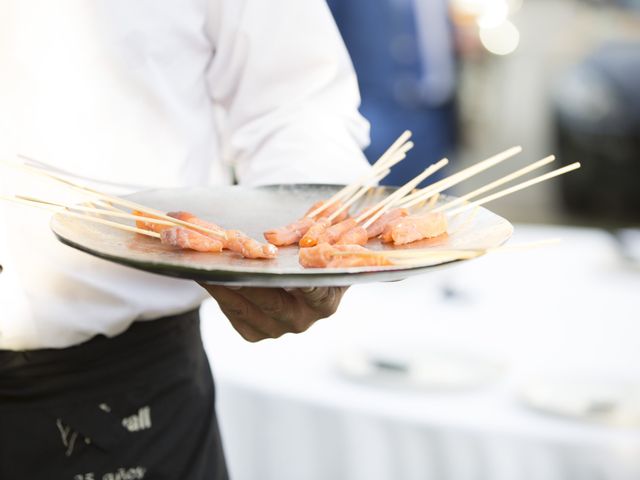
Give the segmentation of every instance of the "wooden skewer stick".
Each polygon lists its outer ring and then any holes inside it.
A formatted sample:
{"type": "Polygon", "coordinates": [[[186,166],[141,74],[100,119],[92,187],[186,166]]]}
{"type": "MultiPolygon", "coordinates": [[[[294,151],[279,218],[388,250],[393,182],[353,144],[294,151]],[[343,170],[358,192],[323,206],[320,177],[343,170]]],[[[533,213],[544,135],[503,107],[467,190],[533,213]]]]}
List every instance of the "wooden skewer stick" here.
{"type": "MultiPolygon", "coordinates": [[[[358,195],[362,188],[366,188],[366,192],[370,187],[366,184],[373,183],[378,183],[383,179],[391,172],[391,168],[398,163],[406,158],[406,151],[413,147],[413,143],[408,141],[388,162],[383,163],[388,167],[384,170],[380,170],[378,176],[372,175],[373,171],[368,174],[368,180],[365,182],[357,182],[348,186],[348,191],[344,190],[344,195],[336,199],[336,201],[342,201],[349,205],[353,204],[350,197],[358,195]],[[358,187],[362,185],[359,191],[358,187]]],[[[328,203],[322,205],[315,210],[306,215],[308,218],[312,218],[316,216],[316,211],[321,212],[332,204],[328,203]]],[[[335,213],[331,215],[331,219],[335,218],[340,213],[344,211],[344,207],[342,207],[338,210],[338,214],[335,213]]]]}
{"type": "Polygon", "coordinates": [[[19,204],[42,209],[91,222],[106,225],[115,228],[156,238],[161,238],[160,234],[146,230],[131,226],[79,213],[72,212],[63,208],[59,208],[52,204],[31,201],[16,197],[0,196],[0,200],[3,200],[19,204]]]}
{"type": "Polygon", "coordinates": [[[328,220],[332,221],[336,218],[343,212],[348,209],[359,199],[369,191],[385,177],[387,176],[390,171],[389,169],[384,171],[377,177],[371,182],[375,185],[366,185],[362,187],[356,194],[347,201],[337,210],[328,217],[328,220]]]}
{"type": "MultiPolygon", "coordinates": [[[[56,180],[66,183],[71,186],[75,186],[76,185],[60,176],[69,173],[54,167],[47,166],[38,160],[34,158],[21,154],[17,154],[17,156],[27,162],[31,163],[31,165],[25,165],[39,170],[43,172],[47,172],[56,176],[56,180]],[[41,165],[40,167],[33,164],[41,165]]],[[[117,211],[124,211],[123,209],[116,207],[109,202],[100,200],[94,203],[96,206],[100,206],[106,209],[117,211]]],[[[102,193],[88,187],[82,187],[95,193],[102,193]]],[[[16,164],[9,164],[9,162],[2,162],[10,165],[15,168],[16,164]]]]}
{"type": "Polygon", "coordinates": [[[111,203],[99,200],[94,204],[97,206],[106,209],[114,211],[119,211],[124,212],[124,209],[118,208],[111,204],[111,203]]]}
{"type": "Polygon", "coordinates": [[[406,158],[406,153],[410,150],[415,146],[412,141],[408,141],[396,150],[388,159],[381,162],[377,162],[373,165],[373,169],[376,173],[381,171],[385,169],[390,169],[398,163],[406,158]]]}
{"type": "Polygon", "coordinates": [[[356,218],[356,222],[359,223],[370,217],[386,205],[391,203],[395,200],[405,195],[428,176],[433,165],[431,165],[414,178],[374,205],[366,209],[361,215],[356,218]]]}
{"type": "Polygon", "coordinates": [[[440,193],[456,185],[461,182],[470,178],[514,156],[522,151],[522,147],[516,146],[502,152],[450,176],[435,183],[413,194],[406,197],[400,207],[409,208],[427,199],[432,195],[436,193],[440,193]]]}
{"type": "Polygon", "coordinates": [[[465,211],[485,204],[534,185],[564,174],[577,169],[582,165],[578,162],[572,164],[526,181],[509,188],[502,190],[481,199],[459,207],[451,211],[447,212],[450,216],[456,215],[465,211]]]}
{"type": "Polygon", "coordinates": [[[491,253],[530,250],[556,244],[562,240],[556,238],[526,243],[487,248],[475,249],[439,249],[435,248],[427,249],[414,249],[390,250],[362,252],[357,250],[353,251],[341,251],[333,253],[333,256],[353,256],[351,255],[384,257],[393,260],[410,260],[425,259],[442,256],[463,256],[471,258],[482,254],[491,253]]]}
{"type": "Polygon", "coordinates": [[[534,170],[542,167],[554,161],[556,157],[552,155],[533,163],[525,167],[502,178],[488,184],[463,196],[435,209],[434,212],[439,212],[444,211],[464,203],[469,200],[522,176],[534,170]]]}
{"type": "MultiPolygon", "coordinates": [[[[398,138],[383,154],[374,164],[370,172],[357,181],[343,188],[331,197],[319,207],[306,215],[309,218],[313,218],[330,206],[341,200],[345,197],[351,195],[362,185],[370,180],[379,171],[387,168],[386,164],[394,156],[395,152],[402,148],[412,135],[410,131],[406,129],[398,138]]],[[[413,142],[408,142],[410,145],[404,152],[413,147],[413,142]]],[[[395,162],[402,160],[404,157],[395,162]]]]}
{"type": "Polygon", "coordinates": [[[208,234],[214,235],[224,240],[226,239],[226,235],[222,232],[210,229],[188,222],[169,217],[165,213],[137,203],[114,196],[105,194],[87,187],[76,184],[57,175],[35,167],[7,162],[3,162],[14,168],[16,168],[54,180],[71,188],[113,204],[120,205],[131,209],[140,211],[148,215],[155,216],[161,219],[173,222],[174,224],[182,226],[208,234]]]}
{"type": "Polygon", "coordinates": [[[68,205],[56,203],[28,196],[20,195],[16,195],[16,198],[35,203],[40,203],[53,206],[62,209],[67,210],[78,211],[97,214],[109,217],[112,217],[142,221],[149,223],[174,227],[176,226],[175,222],[144,216],[136,215],[121,211],[113,211],[90,207],[79,205],[68,205]]]}
{"type": "Polygon", "coordinates": [[[367,228],[383,215],[387,210],[391,208],[396,204],[420,183],[427,178],[448,164],[448,159],[445,158],[427,168],[422,173],[387,197],[376,205],[359,216],[356,220],[359,223],[366,219],[367,219],[362,227],[367,228]],[[371,217],[369,212],[375,212],[371,217]]]}
{"type": "Polygon", "coordinates": [[[418,212],[423,213],[425,212],[423,211],[430,211],[434,206],[440,198],[440,194],[435,194],[427,200],[424,201],[419,205],[417,207],[418,212]]]}
{"type": "MultiPolygon", "coordinates": [[[[373,165],[373,169],[380,169],[385,168],[386,163],[394,154],[396,152],[402,149],[403,145],[404,145],[408,142],[412,135],[412,132],[406,129],[381,156],[373,165]]],[[[412,146],[414,145],[410,142],[409,142],[412,146]]],[[[410,149],[405,150],[404,153],[410,149]]]]}

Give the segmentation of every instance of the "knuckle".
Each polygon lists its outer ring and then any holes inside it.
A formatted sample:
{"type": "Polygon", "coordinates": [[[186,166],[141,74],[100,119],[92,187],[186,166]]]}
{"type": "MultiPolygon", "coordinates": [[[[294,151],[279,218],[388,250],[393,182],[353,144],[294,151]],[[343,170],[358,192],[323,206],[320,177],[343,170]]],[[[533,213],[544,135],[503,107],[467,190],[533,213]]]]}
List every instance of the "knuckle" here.
{"type": "Polygon", "coordinates": [[[284,309],[284,303],[283,299],[281,295],[276,295],[273,300],[266,304],[262,306],[262,311],[267,315],[271,317],[276,316],[282,313],[284,309]]]}
{"type": "Polygon", "coordinates": [[[322,318],[333,315],[337,311],[338,303],[337,292],[332,289],[327,289],[324,293],[323,297],[315,304],[315,310],[320,314],[322,318]]]}
{"type": "Polygon", "coordinates": [[[264,337],[258,334],[258,333],[251,329],[240,327],[236,327],[236,329],[243,339],[250,343],[256,343],[263,339],[264,337]]]}
{"type": "Polygon", "coordinates": [[[238,302],[233,304],[227,304],[222,307],[223,312],[228,316],[231,316],[237,319],[242,320],[246,320],[249,316],[249,307],[246,303],[242,303],[238,302]]]}
{"type": "Polygon", "coordinates": [[[290,326],[290,331],[293,333],[297,334],[302,333],[308,329],[308,325],[300,321],[294,321],[290,326]]]}
{"type": "Polygon", "coordinates": [[[290,325],[290,332],[298,334],[307,331],[314,322],[314,320],[310,320],[306,318],[300,317],[293,320],[290,325]]]}

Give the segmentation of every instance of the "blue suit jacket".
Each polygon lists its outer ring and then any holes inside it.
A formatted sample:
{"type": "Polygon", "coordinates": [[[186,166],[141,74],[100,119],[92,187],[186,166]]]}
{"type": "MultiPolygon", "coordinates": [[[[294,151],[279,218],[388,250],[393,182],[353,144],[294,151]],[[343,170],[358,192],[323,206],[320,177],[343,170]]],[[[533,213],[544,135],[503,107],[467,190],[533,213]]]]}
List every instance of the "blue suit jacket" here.
{"type": "Polygon", "coordinates": [[[399,164],[383,183],[393,185],[403,184],[424,169],[427,163],[432,163],[451,153],[456,141],[456,114],[454,98],[439,107],[429,106],[421,96],[418,85],[425,68],[418,52],[418,47],[412,0],[327,0],[353,61],[358,77],[362,95],[361,113],[371,122],[372,143],[365,153],[371,162],[375,161],[405,128],[413,131],[415,146],[406,160],[399,164]]]}

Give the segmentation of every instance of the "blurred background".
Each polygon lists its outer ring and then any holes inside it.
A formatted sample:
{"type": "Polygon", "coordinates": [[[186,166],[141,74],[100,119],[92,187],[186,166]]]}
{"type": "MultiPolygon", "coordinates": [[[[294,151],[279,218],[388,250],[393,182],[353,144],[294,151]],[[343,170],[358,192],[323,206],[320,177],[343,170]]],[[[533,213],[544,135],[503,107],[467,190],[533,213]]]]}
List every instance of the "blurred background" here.
{"type": "Polygon", "coordinates": [[[524,153],[461,185],[453,193],[464,193],[552,153],[559,158],[548,170],[580,160],[583,169],[489,204],[489,208],[515,223],[514,243],[560,238],[559,245],[529,252],[498,254],[402,282],[351,287],[338,314],[303,335],[249,345],[238,338],[212,302],[205,305],[205,336],[217,381],[219,409],[231,471],[235,479],[456,480],[640,480],[640,96],[640,2],[632,0],[328,0],[357,71],[363,98],[362,112],[372,123],[372,143],[366,153],[373,162],[404,129],[412,129],[416,148],[385,182],[403,184],[424,168],[424,163],[450,158],[449,174],[512,146],[523,145],[524,153]]]}

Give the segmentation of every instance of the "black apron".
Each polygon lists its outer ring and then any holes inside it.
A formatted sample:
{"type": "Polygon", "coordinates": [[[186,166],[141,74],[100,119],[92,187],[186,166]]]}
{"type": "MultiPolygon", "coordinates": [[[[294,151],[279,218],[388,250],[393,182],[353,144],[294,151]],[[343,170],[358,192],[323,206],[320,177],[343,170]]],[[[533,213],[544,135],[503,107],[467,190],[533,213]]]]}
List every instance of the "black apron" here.
{"type": "Polygon", "coordinates": [[[0,480],[148,480],[163,479],[186,480],[219,480],[228,478],[214,407],[214,387],[208,361],[202,345],[198,311],[147,322],[135,322],[129,330],[113,339],[98,336],[81,345],[59,350],[50,349],[20,352],[0,351],[0,480]]]}

